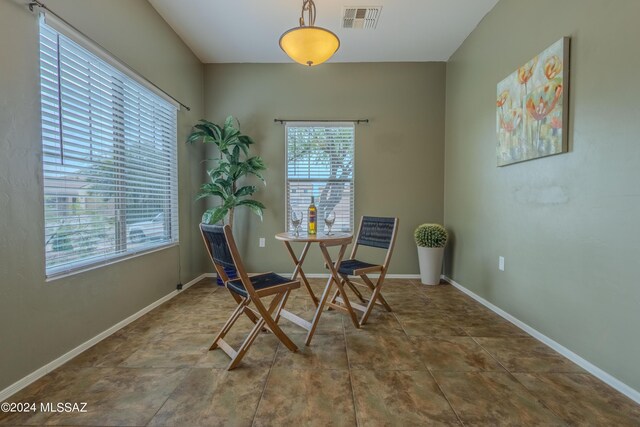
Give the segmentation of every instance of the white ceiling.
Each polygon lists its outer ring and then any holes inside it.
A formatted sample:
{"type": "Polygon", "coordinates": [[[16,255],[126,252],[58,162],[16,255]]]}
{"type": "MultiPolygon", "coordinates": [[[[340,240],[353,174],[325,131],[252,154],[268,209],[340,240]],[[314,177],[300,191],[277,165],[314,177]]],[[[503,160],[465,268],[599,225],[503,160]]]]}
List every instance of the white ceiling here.
{"type": "MultiPolygon", "coordinates": [[[[498,0],[315,0],[317,11],[316,25],[327,28],[337,34],[341,41],[341,47],[330,62],[388,62],[411,61],[446,61],[487,13],[491,10],[498,0]],[[341,29],[342,6],[379,6],[383,6],[378,26],[373,30],[341,29]]],[[[279,47],[278,40],[283,32],[298,25],[302,0],[149,0],[151,4],[204,63],[282,63],[292,62],[279,47]]]]}

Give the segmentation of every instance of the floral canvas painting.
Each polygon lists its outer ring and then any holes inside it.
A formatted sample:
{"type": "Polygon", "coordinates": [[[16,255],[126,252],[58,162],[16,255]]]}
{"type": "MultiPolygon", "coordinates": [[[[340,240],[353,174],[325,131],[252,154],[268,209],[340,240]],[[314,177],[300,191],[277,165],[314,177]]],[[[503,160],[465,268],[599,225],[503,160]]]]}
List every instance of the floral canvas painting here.
{"type": "Polygon", "coordinates": [[[496,121],[498,141],[497,148],[498,167],[537,158],[567,152],[568,92],[569,38],[565,37],[559,40],[519,68],[497,85],[497,108],[496,121]]]}

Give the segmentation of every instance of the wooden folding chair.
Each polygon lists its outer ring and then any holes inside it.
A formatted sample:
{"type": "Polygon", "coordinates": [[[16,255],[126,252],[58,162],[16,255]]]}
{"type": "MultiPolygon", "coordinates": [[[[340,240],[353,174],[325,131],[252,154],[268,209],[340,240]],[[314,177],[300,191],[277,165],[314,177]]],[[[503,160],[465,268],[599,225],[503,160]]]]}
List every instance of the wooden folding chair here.
{"type": "Polygon", "coordinates": [[[342,280],[342,284],[346,284],[363,304],[367,304],[366,306],[344,300],[339,294],[338,290],[332,295],[331,304],[338,304],[350,311],[352,319],[357,319],[353,309],[357,309],[363,313],[358,326],[362,326],[366,323],[374,305],[378,304],[383,306],[388,311],[393,311],[381,293],[382,288],[394,248],[399,222],[398,218],[375,217],[363,216],[361,220],[356,242],[354,245],[349,259],[342,261],[338,267],[338,272],[342,280]],[[368,263],[355,258],[359,245],[388,250],[382,265],[368,263]],[[359,276],[372,293],[370,299],[366,300],[356,286],[357,284],[350,280],[349,276],[359,276]],[[380,273],[375,285],[366,274],[380,273]]]}
{"type": "Polygon", "coordinates": [[[276,321],[285,305],[291,291],[300,287],[300,281],[287,279],[272,272],[260,274],[249,277],[246,272],[229,226],[210,225],[200,224],[200,230],[217,273],[222,279],[226,287],[238,303],[237,307],[217,335],[209,350],[222,349],[232,360],[226,369],[231,370],[238,365],[262,329],[267,327],[291,352],[297,352],[297,347],[280,328],[276,321]],[[243,313],[256,323],[238,350],[234,349],[223,339],[243,313]],[[234,267],[237,271],[239,278],[230,281],[223,267],[234,267]],[[268,296],[274,296],[267,309],[261,299],[268,296]],[[250,307],[251,302],[256,309],[250,307]]]}

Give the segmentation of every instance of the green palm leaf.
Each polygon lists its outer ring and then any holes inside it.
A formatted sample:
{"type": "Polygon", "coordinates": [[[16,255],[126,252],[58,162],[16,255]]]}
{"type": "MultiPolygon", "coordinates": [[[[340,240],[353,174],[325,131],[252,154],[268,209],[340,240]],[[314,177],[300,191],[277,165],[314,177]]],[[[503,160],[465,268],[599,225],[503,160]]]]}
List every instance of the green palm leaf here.
{"type": "Polygon", "coordinates": [[[235,192],[234,196],[239,198],[240,197],[252,195],[257,189],[255,186],[251,185],[247,186],[244,186],[239,189],[235,192]]]}
{"type": "Polygon", "coordinates": [[[228,209],[223,206],[218,207],[205,211],[202,217],[202,223],[207,224],[215,224],[223,220],[228,213],[228,209]]]}
{"type": "Polygon", "coordinates": [[[250,208],[255,214],[259,216],[262,221],[263,219],[263,212],[266,208],[262,203],[255,200],[246,200],[246,199],[238,202],[237,206],[246,206],[250,208]]]}
{"type": "Polygon", "coordinates": [[[216,165],[207,171],[209,182],[201,186],[197,199],[212,197],[216,198],[217,207],[207,210],[203,216],[203,222],[211,224],[222,220],[233,212],[236,207],[246,206],[262,219],[264,209],[264,205],[258,201],[246,199],[257,191],[256,185],[246,185],[238,187],[237,182],[245,176],[252,175],[265,182],[261,172],[267,168],[259,156],[249,157],[249,146],[255,143],[252,138],[240,132],[240,122],[232,116],[228,116],[222,126],[204,119],[200,120],[194,127],[191,133],[187,138],[187,143],[193,143],[198,141],[215,144],[220,153],[220,158],[206,160],[216,165]]]}

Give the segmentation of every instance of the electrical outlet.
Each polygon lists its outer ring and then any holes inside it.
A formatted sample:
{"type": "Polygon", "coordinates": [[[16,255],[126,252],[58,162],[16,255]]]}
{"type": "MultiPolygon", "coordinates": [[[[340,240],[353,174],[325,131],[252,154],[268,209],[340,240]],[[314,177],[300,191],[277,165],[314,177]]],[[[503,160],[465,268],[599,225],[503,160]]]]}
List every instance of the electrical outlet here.
{"type": "Polygon", "coordinates": [[[499,256],[499,260],[498,267],[500,271],[504,271],[505,269],[505,258],[503,256],[499,256]]]}
{"type": "Polygon", "coordinates": [[[259,247],[265,247],[265,238],[261,237],[260,239],[259,237],[259,247]]]}

